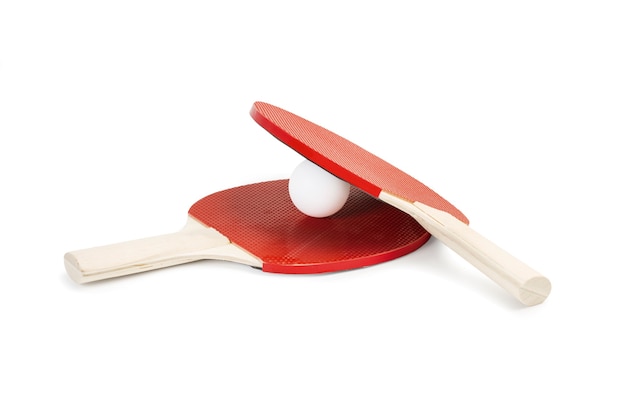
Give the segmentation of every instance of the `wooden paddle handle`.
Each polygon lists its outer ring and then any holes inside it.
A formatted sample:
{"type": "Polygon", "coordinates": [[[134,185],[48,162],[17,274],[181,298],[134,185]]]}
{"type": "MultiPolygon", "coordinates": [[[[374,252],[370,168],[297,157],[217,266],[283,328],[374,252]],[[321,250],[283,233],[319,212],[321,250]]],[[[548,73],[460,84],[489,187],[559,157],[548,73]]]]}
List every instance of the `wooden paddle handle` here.
{"type": "Polygon", "coordinates": [[[547,278],[496,245],[450,214],[433,208],[418,202],[411,204],[388,194],[381,194],[380,198],[408,212],[432,235],[444,243],[502,287],[525,305],[530,306],[542,303],[548,296],[551,290],[551,283],[547,278]]]}
{"type": "Polygon", "coordinates": [[[213,229],[209,228],[190,218],[186,226],[179,232],[109,245],[69,252],[65,254],[64,258],[66,271],[73,280],[79,283],[84,283],[147,271],[205,259],[215,259],[230,260],[255,266],[261,266],[259,260],[230,243],[229,239],[213,229]]]}

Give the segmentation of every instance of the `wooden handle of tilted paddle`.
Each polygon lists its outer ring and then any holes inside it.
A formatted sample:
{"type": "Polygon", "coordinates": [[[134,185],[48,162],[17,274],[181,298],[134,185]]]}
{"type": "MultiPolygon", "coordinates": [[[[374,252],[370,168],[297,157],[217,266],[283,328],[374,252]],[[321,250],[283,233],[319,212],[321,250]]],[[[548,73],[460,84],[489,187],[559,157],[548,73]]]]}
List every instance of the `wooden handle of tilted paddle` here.
{"type": "Polygon", "coordinates": [[[254,266],[262,266],[259,260],[234,245],[224,236],[214,229],[206,227],[190,217],[188,223],[180,232],[109,245],[69,252],[65,254],[64,258],[66,271],[73,280],[79,283],[84,283],[162,268],[205,259],[214,259],[229,260],[254,266]]]}
{"type": "Polygon", "coordinates": [[[547,278],[490,241],[450,214],[418,202],[410,203],[388,194],[381,193],[380,198],[397,207],[409,213],[432,235],[452,249],[525,305],[530,306],[542,303],[548,296],[551,290],[551,283],[547,278]]]}

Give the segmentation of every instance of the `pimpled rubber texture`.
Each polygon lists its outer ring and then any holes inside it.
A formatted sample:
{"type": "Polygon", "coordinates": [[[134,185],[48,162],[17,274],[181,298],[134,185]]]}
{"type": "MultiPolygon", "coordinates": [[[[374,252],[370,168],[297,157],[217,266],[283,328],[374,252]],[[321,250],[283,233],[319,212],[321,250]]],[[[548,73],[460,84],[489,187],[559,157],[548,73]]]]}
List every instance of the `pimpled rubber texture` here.
{"type": "Polygon", "coordinates": [[[320,126],[278,107],[262,102],[255,102],[250,112],[253,119],[275,137],[305,157],[333,174],[372,195],[377,197],[382,190],[410,202],[419,202],[451,214],[464,223],[470,223],[465,215],[450,203],[427,186],[385,161],[346,139],[320,126]]]}
{"type": "Polygon", "coordinates": [[[264,271],[283,273],[321,273],[363,267],[394,259],[414,251],[425,243],[430,236],[411,216],[353,187],[346,203],[342,209],[331,217],[315,218],[304,215],[291,202],[288,190],[288,180],[278,180],[233,188],[210,195],[196,202],[189,210],[189,215],[207,226],[214,228],[239,246],[262,260],[264,271]]]}

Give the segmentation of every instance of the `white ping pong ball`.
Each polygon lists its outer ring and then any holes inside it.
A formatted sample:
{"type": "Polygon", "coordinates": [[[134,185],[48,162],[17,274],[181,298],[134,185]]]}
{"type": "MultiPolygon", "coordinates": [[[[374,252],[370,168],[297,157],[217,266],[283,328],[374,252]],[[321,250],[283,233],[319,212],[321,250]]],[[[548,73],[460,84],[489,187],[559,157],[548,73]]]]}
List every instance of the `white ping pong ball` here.
{"type": "Polygon", "coordinates": [[[336,213],[343,207],[347,200],[350,192],[350,184],[336,177],[308,160],[304,160],[294,170],[289,180],[289,194],[292,201],[298,210],[307,215],[312,217],[321,218],[330,216],[336,213]]]}

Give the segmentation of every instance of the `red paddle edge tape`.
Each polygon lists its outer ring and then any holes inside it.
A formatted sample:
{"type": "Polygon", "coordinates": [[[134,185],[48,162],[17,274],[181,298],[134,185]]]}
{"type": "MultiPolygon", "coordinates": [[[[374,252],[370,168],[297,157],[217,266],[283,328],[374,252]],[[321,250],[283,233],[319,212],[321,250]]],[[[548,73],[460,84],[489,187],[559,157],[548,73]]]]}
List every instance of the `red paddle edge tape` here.
{"type": "Polygon", "coordinates": [[[425,233],[422,237],[401,249],[379,254],[375,256],[368,257],[367,260],[359,259],[332,262],[317,264],[297,265],[263,264],[262,271],[272,273],[295,274],[312,274],[334,272],[356,269],[375,265],[402,257],[416,250],[425,244],[431,237],[430,233],[425,233]]]}
{"type": "Polygon", "coordinates": [[[382,189],[367,181],[329,159],[323,155],[315,151],[298,141],[293,139],[291,135],[279,128],[257,111],[256,107],[252,106],[250,113],[251,117],[262,127],[268,132],[289,146],[294,150],[306,158],[338,177],[371,195],[378,198],[382,189]]]}

